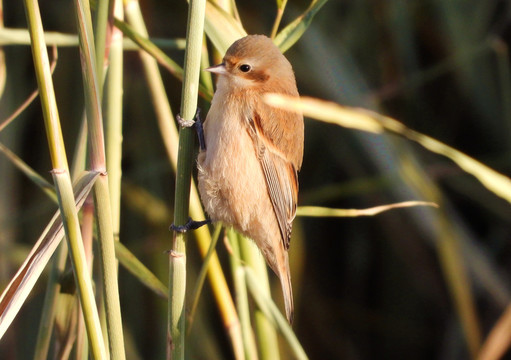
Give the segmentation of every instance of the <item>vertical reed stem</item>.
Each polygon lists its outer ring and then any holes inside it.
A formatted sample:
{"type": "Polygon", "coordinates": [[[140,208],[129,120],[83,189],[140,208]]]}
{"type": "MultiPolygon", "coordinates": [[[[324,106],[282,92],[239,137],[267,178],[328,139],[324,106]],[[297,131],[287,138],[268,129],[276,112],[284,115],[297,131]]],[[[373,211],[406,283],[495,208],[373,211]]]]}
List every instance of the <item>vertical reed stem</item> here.
{"type": "MultiPolygon", "coordinates": [[[[185,347],[184,341],[185,331],[185,318],[186,266],[186,254],[185,233],[174,233],[173,244],[169,259],[169,297],[168,320],[168,348],[167,355],[169,359],[184,359],[185,347]]],[[[205,14],[205,0],[190,0],[189,7],[187,29],[187,42],[185,52],[184,76],[181,106],[181,114],[184,119],[193,119],[197,108],[198,89],[205,14]]],[[[194,162],[193,157],[194,133],[191,128],[182,128],[179,134],[179,148],[176,178],[175,199],[175,209],[174,224],[181,225],[185,223],[188,217],[192,166],[194,162]]]]}
{"type": "Polygon", "coordinates": [[[25,7],[31,40],[31,45],[46,131],[53,168],[52,172],[64,227],[71,257],[75,279],[82,306],[93,357],[97,359],[106,359],[106,354],[90,277],[88,273],[76,206],[71,182],[66,154],[61,130],[59,117],[44,36],[42,21],[37,0],[25,0],[25,7]]]}

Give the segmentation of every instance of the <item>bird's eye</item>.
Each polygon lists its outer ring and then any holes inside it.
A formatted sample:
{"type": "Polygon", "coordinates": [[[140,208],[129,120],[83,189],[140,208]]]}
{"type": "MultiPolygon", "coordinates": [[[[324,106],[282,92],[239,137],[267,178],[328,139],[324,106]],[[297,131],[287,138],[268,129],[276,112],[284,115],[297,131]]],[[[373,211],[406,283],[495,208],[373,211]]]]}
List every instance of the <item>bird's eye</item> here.
{"type": "Polygon", "coordinates": [[[239,66],[239,68],[242,72],[246,72],[245,73],[250,71],[251,70],[251,66],[247,64],[243,64],[239,66]]]}

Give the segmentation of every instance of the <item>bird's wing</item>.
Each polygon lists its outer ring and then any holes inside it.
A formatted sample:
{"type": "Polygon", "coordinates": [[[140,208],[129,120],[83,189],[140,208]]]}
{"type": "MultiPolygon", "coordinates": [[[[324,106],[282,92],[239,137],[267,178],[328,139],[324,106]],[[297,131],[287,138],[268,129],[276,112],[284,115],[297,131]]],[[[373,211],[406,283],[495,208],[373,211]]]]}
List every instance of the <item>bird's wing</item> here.
{"type": "MultiPolygon", "coordinates": [[[[282,139],[275,140],[275,133],[269,134],[265,121],[269,121],[272,119],[264,119],[265,111],[254,111],[248,119],[248,131],[254,142],[255,149],[263,171],[267,186],[268,191],[279,226],[282,240],[285,249],[289,249],[292,226],[292,222],[295,216],[297,203],[298,189],[297,167],[301,165],[301,157],[297,165],[287,159],[291,158],[285,152],[288,146],[282,146],[282,139]],[[281,144],[280,148],[277,144],[281,144]]],[[[303,133],[297,137],[299,138],[296,145],[301,147],[294,151],[303,152],[303,133]]],[[[268,117],[270,112],[265,113],[268,117]]]]}

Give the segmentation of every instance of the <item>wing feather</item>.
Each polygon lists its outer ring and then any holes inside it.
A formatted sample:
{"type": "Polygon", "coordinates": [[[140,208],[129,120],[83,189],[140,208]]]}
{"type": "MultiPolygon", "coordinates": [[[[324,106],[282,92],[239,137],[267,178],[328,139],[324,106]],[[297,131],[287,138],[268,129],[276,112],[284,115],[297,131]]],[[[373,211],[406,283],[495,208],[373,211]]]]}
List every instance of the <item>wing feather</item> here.
{"type": "Polygon", "coordinates": [[[287,160],[284,154],[275,145],[265,133],[261,124],[263,120],[257,112],[254,112],[252,117],[248,118],[248,131],[254,141],[254,145],[263,171],[267,186],[268,191],[279,227],[283,244],[285,249],[289,249],[292,226],[292,222],[296,213],[296,209],[298,189],[297,169],[291,161],[287,160]]]}

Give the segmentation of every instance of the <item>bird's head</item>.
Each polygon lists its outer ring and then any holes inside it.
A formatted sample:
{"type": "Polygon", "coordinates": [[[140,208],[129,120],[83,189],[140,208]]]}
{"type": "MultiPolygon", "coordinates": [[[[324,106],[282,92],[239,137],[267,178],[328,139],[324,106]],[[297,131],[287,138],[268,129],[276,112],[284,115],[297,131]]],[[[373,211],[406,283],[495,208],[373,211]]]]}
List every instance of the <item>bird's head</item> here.
{"type": "Polygon", "coordinates": [[[235,88],[259,87],[264,88],[269,92],[272,86],[278,88],[289,86],[288,83],[295,84],[294,74],[290,64],[280,51],[269,38],[263,35],[249,35],[238,40],[230,46],[225,55],[221,64],[207,68],[206,70],[225,78],[228,83],[235,88]]]}

